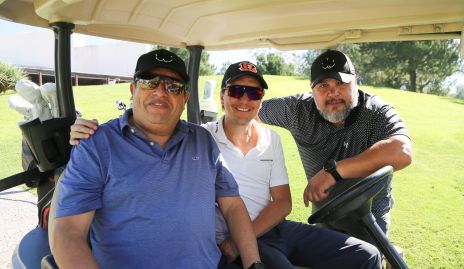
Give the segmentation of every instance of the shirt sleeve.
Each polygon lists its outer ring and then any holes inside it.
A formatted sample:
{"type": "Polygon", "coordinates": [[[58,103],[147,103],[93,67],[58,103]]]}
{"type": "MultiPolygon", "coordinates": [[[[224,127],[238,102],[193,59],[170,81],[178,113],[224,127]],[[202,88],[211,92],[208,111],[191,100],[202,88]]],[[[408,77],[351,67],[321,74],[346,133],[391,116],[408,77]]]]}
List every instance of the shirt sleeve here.
{"type": "Polygon", "coordinates": [[[373,121],[377,127],[373,129],[372,141],[377,141],[382,140],[395,135],[403,135],[409,138],[409,134],[405,124],[402,119],[396,111],[393,106],[386,104],[382,104],[376,112],[375,116],[373,121]]]}
{"type": "Polygon", "coordinates": [[[274,187],[276,186],[289,184],[289,180],[287,171],[285,163],[285,159],[283,149],[281,143],[280,136],[275,132],[271,130],[271,135],[272,143],[274,150],[274,161],[272,166],[270,183],[270,187],[274,187]]]}
{"type": "Polygon", "coordinates": [[[56,217],[61,217],[73,215],[77,215],[92,211],[101,208],[102,204],[102,199],[101,194],[104,186],[104,182],[100,167],[102,167],[100,162],[92,139],[82,141],[78,146],[74,147],[72,151],[70,160],[64,173],[63,177],[58,184],[61,184],[56,211],[56,217]]]}
{"type": "Polygon", "coordinates": [[[216,188],[216,199],[222,197],[239,196],[238,186],[232,174],[226,164],[221,153],[219,153],[219,149],[217,149],[218,154],[216,159],[215,166],[217,172],[216,177],[215,190],[216,188]]]}
{"type": "Polygon", "coordinates": [[[267,124],[279,126],[288,129],[291,127],[296,119],[296,109],[300,95],[296,95],[294,96],[289,96],[281,98],[274,98],[267,100],[263,101],[262,106],[259,112],[259,117],[262,122],[267,124]]]}

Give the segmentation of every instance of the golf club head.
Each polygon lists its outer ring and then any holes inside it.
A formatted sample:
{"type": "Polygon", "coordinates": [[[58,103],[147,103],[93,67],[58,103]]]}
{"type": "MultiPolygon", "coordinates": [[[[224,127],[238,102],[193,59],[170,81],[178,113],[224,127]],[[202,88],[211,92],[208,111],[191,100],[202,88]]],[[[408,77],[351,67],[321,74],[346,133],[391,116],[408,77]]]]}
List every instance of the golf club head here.
{"type": "Polygon", "coordinates": [[[40,92],[42,97],[50,106],[51,111],[53,118],[58,118],[60,117],[59,112],[59,108],[57,96],[56,85],[55,83],[46,83],[40,87],[40,92]]]}
{"type": "Polygon", "coordinates": [[[27,121],[32,119],[33,118],[32,111],[33,107],[31,103],[30,103],[20,96],[18,95],[13,95],[8,98],[8,101],[9,107],[21,114],[23,115],[25,120],[27,121]]]}
{"type": "Polygon", "coordinates": [[[31,81],[22,79],[22,80],[17,81],[15,85],[16,92],[23,98],[32,104],[38,104],[44,102],[44,101],[41,95],[40,88],[38,85],[31,81]]]}
{"type": "Polygon", "coordinates": [[[27,101],[32,104],[32,119],[38,118],[42,121],[44,121],[52,118],[52,116],[48,103],[43,99],[40,91],[40,87],[36,84],[30,81],[26,80],[18,80],[15,85],[16,92],[23,98],[27,101]]]}

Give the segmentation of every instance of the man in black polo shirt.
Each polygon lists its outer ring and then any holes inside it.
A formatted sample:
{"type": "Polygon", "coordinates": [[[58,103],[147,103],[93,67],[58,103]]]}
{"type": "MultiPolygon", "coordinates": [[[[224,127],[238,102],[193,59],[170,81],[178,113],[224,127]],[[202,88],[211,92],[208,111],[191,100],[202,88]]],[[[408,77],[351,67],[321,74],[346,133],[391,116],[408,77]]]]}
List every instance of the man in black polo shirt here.
{"type": "MultiPolygon", "coordinates": [[[[387,104],[378,97],[359,90],[357,86],[355,69],[348,56],[337,50],[328,50],[319,56],[311,66],[311,83],[312,93],[307,93],[264,101],[259,114],[260,120],[265,123],[282,127],[290,131],[296,142],[308,181],[307,186],[304,191],[304,202],[307,207],[310,200],[314,203],[324,200],[328,196],[330,187],[339,182],[348,188],[354,181],[350,182],[349,178],[358,178],[367,176],[385,165],[391,165],[397,171],[411,164],[412,154],[411,142],[404,123],[393,107],[387,104]]],[[[373,198],[373,213],[381,229],[388,235],[390,220],[389,212],[393,204],[391,192],[391,178],[389,178],[387,187],[373,198]]],[[[361,239],[376,244],[356,222],[343,221],[330,228],[344,231],[361,239]]],[[[313,205],[313,211],[318,206],[313,205]]]]}

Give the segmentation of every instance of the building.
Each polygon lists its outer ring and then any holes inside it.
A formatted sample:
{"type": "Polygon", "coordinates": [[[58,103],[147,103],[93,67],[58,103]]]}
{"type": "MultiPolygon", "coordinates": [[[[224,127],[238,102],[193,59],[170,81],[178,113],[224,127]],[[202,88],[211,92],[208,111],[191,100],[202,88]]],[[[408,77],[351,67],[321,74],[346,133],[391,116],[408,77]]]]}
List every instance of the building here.
{"type": "MultiPolygon", "coordinates": [[[[150,50],[150,45],[123,41],[106,39],[105,41],[90,45],[85,41],[91,37],[78,34],[73,34],[71,40],[71,69],[74,85],[105,84],[130,81],[134,72],[136,60],[140,55],[150,50]]],[[[0,48],[0,59],[12,65],[22,68],[28,75],[30,79],[40,85],[44,83],[54,81],[54,34],[52,30],[40,30],[36,31],[15,33],[3,33],[0,48]]]]}

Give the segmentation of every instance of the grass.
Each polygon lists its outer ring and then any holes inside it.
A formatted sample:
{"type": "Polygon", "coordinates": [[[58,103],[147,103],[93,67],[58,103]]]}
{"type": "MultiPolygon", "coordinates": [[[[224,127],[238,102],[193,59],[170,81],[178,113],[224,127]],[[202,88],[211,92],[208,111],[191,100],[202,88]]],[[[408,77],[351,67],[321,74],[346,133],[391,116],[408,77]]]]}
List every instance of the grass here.
{"type": "MultiPolygon", "coordinates": [[[[413,141],[414,153],[414,160],[412,165],[405,169],[395,173],[393,184],[393,193],[395,197],[395,206],[392,212],[392,225],[390,237],[391,241],[404,249],[407,262],[410,268],[433,269],[440,268],[445,269],[464,268],[464,183],[464,142],[464,101],[456,99],[406,92],[384,88],[363,87],[362,89],[380,96],[389,103],[394,105],[406,123],[413,141]]],[[[80,108],[86,118],[97,118],[101,123],[122,114],[116,109],[115,101],[119,99],[128,104],[130,95],[128,83],[109,86],[81,86],[74,89],[76,107],[80,108]]],[[[3,126],[0,136],[0,179],[21,171],[20,152],[20,133],[16,123],[22,119],[20,115],[8,108],[7,99],[12,93],[0,94],[0,120],[3,126]]],[[[293,210],[289,219],[305,222],[310,213],[310,208],[305,208],[302,202],[302,192],[306,184],[306,180],[293,138],[285,129],[271,127],[281,135],[285,153],[288,172],[290,176],[293,199],[293,210]]],[[[306,79],[287,77],[265,76],[271,89],[267,91],[265,98],[296,94],[309,90],[309,83],[306,79]]],[[[216,79],[218,90],[221,76],[200,77],[200,86],[207,79],[216,79]]],[[[220,92],[216,90],[216,99],[220,92]]]]}

